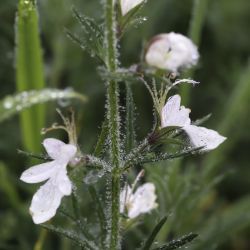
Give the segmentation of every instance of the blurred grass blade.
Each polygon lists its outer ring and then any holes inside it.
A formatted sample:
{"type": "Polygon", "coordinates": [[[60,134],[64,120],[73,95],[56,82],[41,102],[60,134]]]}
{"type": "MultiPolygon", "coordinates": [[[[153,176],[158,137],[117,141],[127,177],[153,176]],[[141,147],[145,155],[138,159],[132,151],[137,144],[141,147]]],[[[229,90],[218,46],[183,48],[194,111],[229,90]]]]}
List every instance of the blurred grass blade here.
{"type": "Polygon", "coordinates": [[[199,45],[200,44],[201,32],[206,15],[207,8],[209,0],[193,0],[194,3],[193,4],[192,17],[190,22],[189,31],[189,36],[193,42],[197,45],[199,45]]]}
{"type": "MultiPolygon", "coordinates": [[[[190,234],[183,236],[180,238],[176,240],[174,240],[164,245],[153,249],[154,250],[172,250],[177,249],[187,244],[188,243],[189,243],[195,239],[198,235],[193,233],[190,233],[190,234]]],[[[201,247],[200,249],[202,249],[201,247]]]]}
{"type": "MultiPolygon", "coordinates": [[[[192,16],[190,21],[188,34],[190,39],[199,47],[201,38],[202,29],[206,16],[209,0],[193,0],[193,3],[192,16]]],[[[182,101],[184,105],[188,105],[190,100],[190,87],[183,84],[180,88],[181,91],[182,101]]],[[[192,78],[195,70],[195,68],[191,69],[187,72],[186,77],[191,78],[192,78]]]]}
{"type": "Polygon", "coordinates": [[[21,201],[16,187],[11,178],[10,173],[11,173],[7,167],[3,162],[0,162],[0,189],[2,194],[4,194],[7,198],[7,200],[12,208],[16,209],[20,209],[20,207],[21,201]]]}
{"type": "Polygon", "coordinates": [[[204,225],[203,229],[200,230],[200,234],[201,240],[197,241],[195,245],[193,245],[192,250],[212,250],[219,249],[220,243],[224,242],[231,236],[235,236],[237,232],[250,226],[250,214],[249,210],[250,204],[250,197],[248,196],[243,198],[233,205],[232,205],[215,216],[211,217],[204,225]]]}
{"type": "Polygon", "coordinates": [[[161,229],[167,220],[167,216],[164,216],[155,227],[152,232],[148,239],[145,242],[141,249],[142,250],[150,250],[150,248],[152,245],[158,233],[161,229]]]}
{"type": "Polygon", "coordinates": [[[249,111],[250,89],[250,61],[244,70],[242,70],[239,75],[239,79],[238,83],[233,90],[231,94],[228,98],[228,102],[224,106],[221,112],[223,118],[217,127],[217,130],[222,134],[226,136],[230,136],[230,140],[227,140],[224,145],[208,155],[205,160],[204,164],[206,171],[203,173],[208,176],[213,175],[219,165],[227,156],[227,152],[234,146],[235,140],[235,136],[234,130],[237,126],[238,120],[244,123],[244,119],[249,119],[249,111]]]}
{"type": "MultiPolygon", "coordinates": [[[[38,15],[36,7],[36,0],[19,0],[18,7],[18,12],[16,22],[16,68],[17,72],[16,75],[16,86],[18,91],[23,91],[33,89],[41,89],[45,87],[43,68],[42,52],[40,44],[38,21],[38,15]]],[[[38,106],[26,111],[21,114],[21,125],[22,137],[25,148],[29,150],[39,150],[40,144],[40,133],[39,133],[45,122],[45,110],[43,106],[38,106]]]]}
{"type": "MultiPolygon", "coordinates": [[[[78,99],[82,101],[86,101],[87,99],[85,96],[78,93],[70,89],[63,90],[53,89],[44,89],[42,90],[37,90],[25,91],[15,95],[6,97],[1,101],[0,102],[0,122],[1,122],[22,111],[34,105],[43,103],[54,100],[65,99],[78,99]]],[[[36,118],[31,116],[32,120],[32,121],[36,118]]],[[[40,134],[40,130],[36,133],[40,134]]],[[[33,148],[31,151],[35,151],[33,148]]]]}

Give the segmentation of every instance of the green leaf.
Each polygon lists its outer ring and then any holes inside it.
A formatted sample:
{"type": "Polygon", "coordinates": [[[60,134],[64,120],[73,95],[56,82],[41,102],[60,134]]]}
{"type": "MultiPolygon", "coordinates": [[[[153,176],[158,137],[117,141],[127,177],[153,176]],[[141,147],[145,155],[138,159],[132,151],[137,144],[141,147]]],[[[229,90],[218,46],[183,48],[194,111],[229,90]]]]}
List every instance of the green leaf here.
{"type": "Polygon", "coordinates": [[[131,87],[127,82],[126,84],[126,133],[125,131],[126,135],[126,152],[130,152],[134,147],[136,144],[136,140],[135,121],[135,109],[133,97],[131,87]]]}
{"type": "Polygon", "coordinates": [[[142,250],[150,250],[150,248],[154,241],[158,233],[161,229],[167,220],[167,216],[164,216],[155,227],[152,232],[148,239],[145,241],[141,249],[142,250]]]}
{"type": "Polygon", "coordinates": [[[174,240],[166,244],[159,247],[152,249],[155,250],[172,250],[177,249],[187,244],[188,243],[189,243],[195,239],[198,235],[193,233],[190,233],[190,234],[183,236],[180,238],[176,240],[174,240]]]}
{"type": "MultiPolygon", "coordinates": [[[[88,99],[83,95],[70,89],[63,90],[53,89],[44,89],[42,90],[36,90],[26,91],[19,93],[15,95],[5,97],[1,102],[0,100],[0,122],[1,122],[22,111],[34,105],[44,103],[50,101],[62,99],[77,99],[82,101],[84,102],[88,99]]],[[[32,116],[32,121],[30,121],[32,124],[34,119],[35,121],[36,116],[32,116]]],[[[40,134],[40,130],[36,133],[40,134]]]]}
{"type": "Polygon", "coordinates": [[[147,1],[143,1],[143,2],[133,8],[124,16],[120,15],[122,14],[120,13],[119,23],[121,28],[121,36],[123,35],[126,30],[127,30],[132,26],[137,26],[147,20],[143,17],[137,17],[137,15],[142,8],[146,2],[147,1]]]}
{"type": "Polygon", "coordinates": [[[102,125],[101,132],[98,139],[97,143],[95,147],[93,155],[97,157],[100,157],[104,151],[104,147],[108,134],[109,130],[108,125],[108,120],[106,116],[105,119],[102,125]]]}
{"type": "Polygon", "coordinates": [[[95,186],[89,186],[89,191],[97,209],[98,218],[99,220],[101,232],[101,240],[103,248],[105,245],[105,236],[107,227],[106,222],[106,220],[104,212],[101,201],[99,198],[95,188],[93,187],[95,186]]]}
{"type": "MultiPolygon", "coordinates": [[[[16,85],[18,92],[23,91],[27,91],[31,89],[41,89],[45,87],[43,67],[42,52],[40,44],[37,9],[35,0],[19,0],[16,22],[16,68],[17,72],[16,77],[16,85]]],[[[39,133],[45,122],[45,111],[44,107],[38,106],[21,114],[21,128],[24,145],[27,149],[39,151],[40,146],[40,133],[39,133]]]]}
{"type": "Polygon", "coordinates": [[[195,148],[185,149],[176,153],[172,154],[166,153],[152,156],[147,158],[147,156],[144,158],[140,159],[139,164],[151,163],[156,162],[168,160],[182,157],[190,155],[196,153],[200,152],[200,150],[204,147],[199,147],[195,148]]]}
{"type": "Polygon", "coordinates": [[[76,20],[80,23],[83,33],[84,34],[74,34],[71,32],[66,30],[66,32],[68,36],[71,40],[77,44],[84,50],[89,53],[91,57],[95,57],[99,59],[100,61],[104,62],[104,58],[103,45],[102,47],[103,41],[103,31],[97,23],[92,19],[91,18],[84,15],[78,13],[77,9],[73,9],[73,13],[76,20]]]}
{"type": "Polygon", "coordinates": [[[41,224],[42,227],[47,229],[50,231],[60,235],[69,239],[76,243],[79,246],[85,249],[89,249],[94,250],[98,249],[94,242],[90,241],[87,240],[82,237],[74,231],[71,230],[67,230],[63,229],[63,228],[48,224],[41,224]]]}

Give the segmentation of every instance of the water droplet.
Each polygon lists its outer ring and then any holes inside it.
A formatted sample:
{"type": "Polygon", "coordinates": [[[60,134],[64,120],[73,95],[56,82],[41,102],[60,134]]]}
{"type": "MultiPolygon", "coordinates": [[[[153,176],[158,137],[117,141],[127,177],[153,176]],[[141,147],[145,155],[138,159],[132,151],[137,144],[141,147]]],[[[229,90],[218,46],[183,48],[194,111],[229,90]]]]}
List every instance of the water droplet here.
{"type": "Polygon", "coordinates": [[[6,98],[3,103],[4,108],[9,109],[13,107],[13,100],[10,98],[6,98]]]}

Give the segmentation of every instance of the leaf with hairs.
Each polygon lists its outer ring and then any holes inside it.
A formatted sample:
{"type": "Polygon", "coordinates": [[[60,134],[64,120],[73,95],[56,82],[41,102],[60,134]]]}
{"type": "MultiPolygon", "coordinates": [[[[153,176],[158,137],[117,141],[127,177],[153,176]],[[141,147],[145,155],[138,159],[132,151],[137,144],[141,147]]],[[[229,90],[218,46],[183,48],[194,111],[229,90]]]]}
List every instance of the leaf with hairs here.
{"type": "Polygon", "coordinates": [[[166,244],[159,247],[152,249],[155,250],[172,250],[177,249],[189,243],[195,239],[198,235],[199,234],[190,233],[190,234],[182,236],[182,237],[176,240],[174,240],[166,244]]]}
{"type": "Polygon", "coordinates": [[[42,90],[36,90],[26,91],[19,93],[15,95],[5,97],[1,102],[0,100],[0,122],[1,122],[20,112],[37,104],[45,103],[45,102],[62,99],[76,99],[80,100],[84,102],[87,100],[87,97],[79,93],[74,91],[71,89],[62,90],[56,89],[44,89],[42,90]]]}
{"type": "Polygon", "coordinates": [[[84,50],[89,53],[91,57],[95,57],[102,62],[104,62],[103,40],[103,31],[97,23],[92,19],[91,18],[79,13],[74,7],[73,9],[73,14],[74,16],[81,26],[83,33],[81,34],[74,34],[70,31],[66,30],[66,32],[68,36],[71,40],[77,44],[84,50]]]}
{"type": "Polygon", "coordinates": [[[127,82],[126,85],[126,123],[125,127],[126,131],[126,142],[125,149],[126,147],[126,152],[130,152],[134,147],[136,144],[136,140],[135,121],[135,106],[132,92],[131,87],[127,82]]]}
{"type": "Polygon", "coordinates": [[[69,239],[76,243],[79,246],[85,249],[94,250],[98,249],[98,248],[94,242],[92,241],[87,240],[79,236],[79,234],[71,230],[66,230],[60,227],[55,226],[48,224],[41,224],[42,227],[50,231],[60,235],[69,239]]]}

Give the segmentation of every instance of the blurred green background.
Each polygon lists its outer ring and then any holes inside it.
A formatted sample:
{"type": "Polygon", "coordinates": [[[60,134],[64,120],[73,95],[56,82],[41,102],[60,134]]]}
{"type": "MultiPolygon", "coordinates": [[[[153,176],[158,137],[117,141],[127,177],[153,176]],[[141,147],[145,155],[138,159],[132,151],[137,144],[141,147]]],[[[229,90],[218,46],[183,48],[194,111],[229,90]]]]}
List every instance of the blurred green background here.
{"type": "MultiPolygon", "coordinates": [[[[183,162],[178,161],[167,163],[169,166],[174,165],[173,169],[179,169],[175,173],[168,171],[165,176],[178,176],[174,188],[185,179],[185,185],[180,186],[182,193],[193,184],[202,187],[202,183],[196,184],[197,179],[204,181],[200,176],[204,174],[207,178],[224,175],[223,179],[205,195],[205,209],[199,209],[200,218],[193,222],[189,221],[179,229],[177,223],[179,218],[170,219],[171,229],[165,228],[170,240],[172,231],[174,235],[195,231],[202,236],[189,249],[208,249],[243,250],[250,249],[250,204],[249,200],[250,182],[250,131],[250,0],[200,0],[205,6],[198,12],[205,15],[200,35],[196,39],[199,43],[199,49],[201,56],[198,66],[193,74],[193,79],[201,83],[196,87],[190,87],[189,105],[192,109],[191,115],[194,120],[212,112],[212,118],[204,125],[217,130],[228,139],[220,148],[206,155],[189,157],[183,162]],[[215,221],[225,215],[223,211],[228,211],[224,219],[230,223],[222,223],[224,231],[215,226],[215,221]]],[[[97,72],[97,62],[66,37],[65,29],[81,33],[80,27],[72,15],[71,7],[73,6],[80,12],[95,18],[100,21],[103,16],[101,1],[65,0],[40,0],[38,5],[46,87],[64,88],[69,86],[88,96],[89,100],[84,106],[78,102],[59,102],[46,104],[46,121],[47,127],[59,119],[54,111],[57,106],[63,109],[66,105],[74,105],[77,114],[80,133],[79,143],[85,152],[91,152],[96,141],[104,115],[105,105],[105,86],[97,72]]],[[[24,149],[18,115],[0,123],[0,240],[0,249],[33,249],[41,228],[33,224],[28,213],[29,200],[34,189],[20,182],[19,175],[32,163],[25,157],[17,154],[17,149],[24,149]]],[[[149,0],[140,14],[147,17],[147,21],[141,25],[128,31],[121,41],[121,61],[124,68],[139,61],[144,42],[154,35],[174,31],[188,36],[192,17],[194,0],[149,0]]],[[[15,75],[15,17],[17,9],[17,0],[0,1],[0,99],[16,92],[15,75]]],[[[132,85],[137,111],[137,135],[140,140],[147,134],[152,125],[152,103],[145,87],[140,83],[132,85]]],[[[45,249],[72,249],[69,241],[58,239],[54,234],[47,236],[45,249]]],[[[139,239],[131,235],[131,243],[124,244],[124,249],[133,249],[133,243],[139,239]]],[[[143,235],[149,227],[145,226],[137,231],[138,235],[143,235]]],[[[160,211],[169,213],[170,205],[166,203],[160,211]]],[[[148,180],[156,180],[153,176],[149,174],[148,180]]],[[[58,134],[52,133],[48,136],[57,136],[58,134]]],[[[190,203],[187,198],[186,207],[190,203]]]]}

